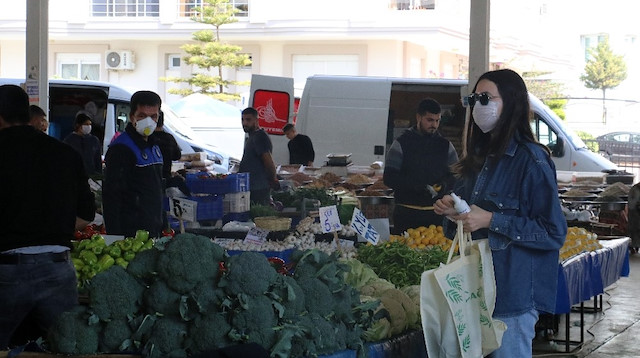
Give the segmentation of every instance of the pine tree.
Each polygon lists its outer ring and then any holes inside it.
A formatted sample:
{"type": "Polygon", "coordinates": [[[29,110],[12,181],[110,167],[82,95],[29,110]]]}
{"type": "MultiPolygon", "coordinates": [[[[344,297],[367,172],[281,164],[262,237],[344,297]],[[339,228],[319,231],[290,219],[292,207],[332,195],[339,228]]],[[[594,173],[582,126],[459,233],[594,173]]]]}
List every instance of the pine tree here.
{"type": "Polygon", "coordinates": [[[590,58],[585,65],[585,73],[580,78],[584,83],[587,88],[594,89],[598,89],[602,90],[603,117],[603,123],[606,123],[606,90],[614,88],[627,78],[627,67],[625,62],[623,56],[614,54],[610,47],[608,39],[599,43],[595,49],[589,49],[590,58]]]}
{"type": "Polygon", "coordinates": [[[220,26],[238,21],[233,15],[239,11],[227,0],[203,0],[202,6],[195,8],[196,15],[192,17],[193,21],[211,25],[215,29],[205,29],[194,32],[192,38],[197,42],[192,44],[186,44],[181,47],[188,55],[183,58],[187,64],[194,65],[201,71],[194,71],[189,78],[173,77],[165,78],[161,80],[177,83],[188,83],[190,88],[173,88],[169,90],[170,93],[185,96],[196,92],[208,95],[214,98],[224,101],[238,100],[241,96],[237,93],[224,92],[231,85],[247,85],[247,83],[223,79],[223,67],[237,68],[250,65],[251,61],[248,55],[240,53],[241,47],[222,42],[220,38],[220,26]],[[217,69],[217,76],[211,73],[211,69],[217,69]]]}

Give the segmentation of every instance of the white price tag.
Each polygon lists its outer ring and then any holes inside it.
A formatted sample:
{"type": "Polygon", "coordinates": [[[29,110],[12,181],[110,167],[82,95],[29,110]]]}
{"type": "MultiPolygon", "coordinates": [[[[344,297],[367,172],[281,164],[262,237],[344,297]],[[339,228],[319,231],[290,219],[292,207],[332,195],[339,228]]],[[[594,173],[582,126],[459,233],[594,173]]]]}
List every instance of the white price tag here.
{"type": "Polygon", "coordinates": [[[170,211],[171,215],[177,218],[182,218],[183,221],[193,222],[197,221],[196,219],[197,207],[197,203],[198,202],[182,198],[171,198],[172,202],[173,209],[170,211]]]}
{"type": "Polygon", "coordinates": [[[364,237],[368,241],[375,245],[379,242],[380,236],[373,226],[369,222],[361,211],[357,208],[355,208],[353,214],[350,226],[360,235],[364,237]]]}
{"type": "MultiPolygon", "coordinates": [[[[342,239],[339,239],[338,241],[342,249],[347,248],[353,248],[355,243],[354,242],[354,241],[342,239]]],[[[337,250],[337,244],[335,240],[333,242],[332,240],[330,247],[335,250],[336,248],[337,250]]]]}
{"type": "Polygon", "coordinates": [[[323,233],[327,233],[331,232],[338,231],[342,228],[339,217],[336,205],[331,205],[333,206],[320,207],[319,210],[320,223],[322,228],[323,233]]]}
{"type": "Polygon", "coordinates": [[[244,240],[244,242],[249,243],[261,244],[265,242],[267,237],[269,233],[269,231],[261,228],[255,227],[253,227],[248,231],[246,236],[244,240]]]}

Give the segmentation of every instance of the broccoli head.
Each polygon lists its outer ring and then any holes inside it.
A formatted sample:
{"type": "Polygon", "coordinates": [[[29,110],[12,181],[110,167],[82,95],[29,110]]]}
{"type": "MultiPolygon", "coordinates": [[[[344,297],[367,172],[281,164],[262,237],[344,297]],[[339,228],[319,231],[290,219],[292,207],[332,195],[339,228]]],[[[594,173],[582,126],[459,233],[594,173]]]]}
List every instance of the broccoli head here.
{"type": "Polygon", "coordinates": [[[127,350],[131,344],[126,342],[130,340],[133,332],[129,324],[128,319],[118,318],[105,323],[100,337],[99,346],[100,352],[107,353],[113,353],[127,350]]]}
{"type": "Polygon", "coordinates": [[[338,324],[315,313],[311,313],[307,315],[300,316],[296,323],[304,330],[305,334],[301,337],[293,337],[293,347],[300,345],[301,349],[295,349],[296,354],[302,354],[308,356],[314,356],[333,353],[341,349],[345,349],[344,341],[344,337],[338,337],[339,331],[338,324]]]}
{"type": "Polygon", "coordinates": [[[198,353],[224,347],[231,344],[231,341],[228,337],[231,327],[224,313],[214,313],[203,316],[200,316],[195,319],[189,328],[189,332],[190,348],[193,353],[198,353]]]}
{"type": "Polygon", "coordinates": [[[302,313],[305,309],[305,297],[304,292],[297,282],[292,277],[280,275],[270,290],[271,295],[284,307],[284,313],[281,317],[287,320],[290,320],[302,313]]]}
{"type": "Polygon", "coordinates": [[[62,313],[57,319],[48,331],[47,342],[51,351],[70,355],[91,354],[96,354],[99,348],[100,324],[89,324],[89,319],[90,313],[85,306],[78,306],[70,310],[62,313]]]}
{"type": "Polygon", "coordinates": [[[90,280],[87,288],[89,295],[89,305],[91,309],[101,320],[106,321],[113,319],[124,318],[137,312],[139,304],[142,300],[144,288],[140,283],[123,268],[118,265],[113,265],[108,269],[99,273],[90,280]]]}
{"type": "Polygon", "coordinates": [[[186,234],[178,234],[168,244],[158,257],[157,266],[159,276],[166,281],[168,286],[179,293],[185,294],[191,291],[199,282],[207,280],[212,281],[218,276],[218,263],[224,259],[225,253],[224,249],[218,245],[214,243],[208,238],[200,235],[186,234]]]}
{"type": "Polygon", "coordinates": [[[170,289],[164,280],[157,280],[151,284],[144,294],[144,300],[147,312],[152,314],[157,313],[167,316],[180,316],[180,307],[182,295],[170,289]]]}
{"type": "Polygon", "coordinates": [[[145,347],[142,354],[147,357],[186,357],[186,351],[184,346],[185,338],[187,334],[187,323],[178,318],[170,317],[158,317],[152,328],[149,336],[145,343],[145,347]]]}
{"type": "Polygon", "coordinates": [[[144,250],[137,252],[135,257],[129,262],[126,269],[132,275],[137,278],[146,280],[157,274],[157,261],[160,251],[154,248],[144,250]]]}
{"type": "Polygon", "coordinates": [[[335,303],[335,307],[334,311],[336,319],[343,321],[347,323],[355,323],[354,307],[360,306],[360,295],[358,291],[352,287],[348,285],[344,285],[341,290],[333,294],[334,299],[335,303]]]}
{"type": "Polygon", "coordinates": [[[232,256],[227,260],[226,267],[227,271],[220,281],[219,286],[224,288],[229,295],[234,296],[239,294],[256,295],[263,295],[277,279],[279,275],[269,262],[264,254],[256,252],[247,252],[232,256]]]}
{"type": "Polygon", "coordinates": [[[202,281],[190,292],[189,308],[190,312],[192,310],[192,306],[195,305],[195,312],[202,314],[208,314],[218,312],[224,301],[227,297],[223,289],[218,287],[212,282],[206,281],[202,281]]]}
{"type": "Polygon", "coordinates": [[[317,314],[323,317],[328,317],[334,312],[335,306],[335,302],[334,297],[328,286],[318,279],[314,278],[304,277],[297,280],[298,284],[304,293],[305,299],[305,307],[308,312],[317,314]]]}
{"type": "Polygon", "coordinates": [[[266,349],[270,349],[276,341],[276,333],[275,328],[278,323],[272,300],[265,295],[255,296],[241,295],[240,301],[240,306],[231,313],[231,323],[232,329],[230,335],[231,339],[238,342],[253,342],[258,344],[266,349]]]}

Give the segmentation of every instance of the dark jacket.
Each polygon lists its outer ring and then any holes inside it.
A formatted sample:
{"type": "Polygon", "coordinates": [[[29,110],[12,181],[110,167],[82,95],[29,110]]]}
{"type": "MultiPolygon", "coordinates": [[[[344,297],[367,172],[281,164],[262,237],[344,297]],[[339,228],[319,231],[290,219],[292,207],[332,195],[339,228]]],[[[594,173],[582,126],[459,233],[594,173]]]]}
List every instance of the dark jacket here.
{"type": "Polygon", "coordinates": [[[2,230],[0,237],[0,252],[25,246],[54,245],[71,246],[77,217],[90,221],[94,220],[95,208],[94,196],[90,190],[80,155],[71,147],[45,134],[29,125],[20,125],[0,130],[0,226],[2,230]]]}
{"type": "MultiPolygon", "coordinates": [[[[471,205],[476,205],[483,209],[493,213],[489,229],[482,229],[471,233],[474,239],[488,238],[493,256],[497,294],[494,315],[503,316],[519,315],[532,309],[551,313],[555,312],[558,274],[559,251],[564,243],[567,232],[567,225],[557,193],[557,182],[555,166],[549,155],[539,144],[529,143],[517,143],[513,138],[505,153],[493,163],[486,163],[477,177],[465,177],[457,181],[455,191],[471,205]]],[[[456,225],[448,220],[444,220],[444,230],[448,237],[453,238],[456,225]]]]}
{"type": "Polygon", "coordinates": [[[103,210],[106,232],[110,234],[133,236],[138,229],[149,230],[151,237],[156,236],[161,232],[163,215],[163,187],[162,180],[163,158],[159,148],[150,136],[146,142],[129,122],[124,133],[114,140],[110,145],[105,157],[105,170],[103,184],[103,210]]]}
{"type": "Polygon", "coordinates": [[[181,150],[175,139],[172,134],[162,131],[155,131],[151,136],[155,142],[159,147],[163,157],[163,176],[166,180],[171,177],[171,171],[172,161],[180,159],[181,155],[181,150]]]}
{"type": "Polygon", "coordinates": [[[423,206],[431,206],[446,190],[454,182],[449,168],[451,143],[438,133],[427,135],[419,133],[415,127],[405,131],[396,141],[388,153],[383,179],[385,184],[394,190],[395,203],[423,206]],[[441,187],[437,197],[433,197],[427,189],[427,185],[441,187]]]}

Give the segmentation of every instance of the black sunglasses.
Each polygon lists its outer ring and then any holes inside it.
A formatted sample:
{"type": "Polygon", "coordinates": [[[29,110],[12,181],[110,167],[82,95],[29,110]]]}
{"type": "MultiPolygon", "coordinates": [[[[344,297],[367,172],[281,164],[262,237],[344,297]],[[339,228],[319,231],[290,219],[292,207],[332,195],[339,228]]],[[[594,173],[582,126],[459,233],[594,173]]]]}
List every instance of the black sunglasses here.
{"type": "Polygon", "coordinates": [[[493,96],[486,92],[484,92],[479,94],[477,93],[473,93],[467,96],[463,97],[462,102],[463,100],[463,106],[467,107],[469,106],[473,106],[478,102],[482,105],[487,105],[491,99],[496,98],[500,98],[497,96],[493,96]]]}

